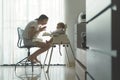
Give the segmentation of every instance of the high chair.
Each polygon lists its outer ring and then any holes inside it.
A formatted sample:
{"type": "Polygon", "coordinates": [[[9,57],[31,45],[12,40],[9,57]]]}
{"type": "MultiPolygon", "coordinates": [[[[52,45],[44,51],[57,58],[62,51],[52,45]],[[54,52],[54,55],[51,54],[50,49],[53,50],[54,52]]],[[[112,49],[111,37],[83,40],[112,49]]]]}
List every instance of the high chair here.
{"type": "MultiPolygon", "coordinates": [[[[71,47],[70,40],[68,38],[66,34],[55,35],[55,36],[54,35],[52,37],[53,38],[53,41],[51,45],[51,53],[50,53],[49,63],[48,63],[47,71],[46,72],[48,73],[49,70],[50,64],[52,58],[52,54],[53,54],[53,49],[56,45],[59,45],[59,53],[60,53],[60,55],[63,55],[61,54],[61,45],[63,45],[63,47],[65,47],[66,55],[67,55],[68,62],[70,66],[69,57],[68,56],[69,54],[67,53],[67,47],[69,47],[70,46],[74,58],[76,58],[74,57],[74,53],[72,48],[72,46],[71,47]]],[[[48,55],[49,50],[47,51],[46,57],[45,57],[44,64],[45,64],[48,55]]],[[[51,36],[50,34],[44,35],[43,36],[47,36],[48,35],[48,36],[51,36]]],[[[45,33],[46,34],[46,33],[45,33]]]]}

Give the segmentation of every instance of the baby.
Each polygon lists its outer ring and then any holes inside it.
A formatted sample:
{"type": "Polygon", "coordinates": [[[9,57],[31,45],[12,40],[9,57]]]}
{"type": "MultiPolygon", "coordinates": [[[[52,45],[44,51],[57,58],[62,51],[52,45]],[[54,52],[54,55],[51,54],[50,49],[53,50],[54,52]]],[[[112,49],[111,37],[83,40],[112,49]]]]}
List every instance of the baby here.
{"type": "Polygon", "coordinates": [[[57,24],[56,30],[51,33],[53,35],[58,35],[66,33],[65,32],[65,24],[61,22],[57,24]]]}
{"type": "MultiPolygon", "coordinates": [[[[51,33],[51,35],[56,36],[63,34],[65,34],[65,31],[66,27],[64,23],[63,22],[59,22],[57,25],[56,30],[51,33]]],[[[52,37],[49,41],[46,41],[46,43],[50,43],[54,40],[53,39],[52,37]]]]}

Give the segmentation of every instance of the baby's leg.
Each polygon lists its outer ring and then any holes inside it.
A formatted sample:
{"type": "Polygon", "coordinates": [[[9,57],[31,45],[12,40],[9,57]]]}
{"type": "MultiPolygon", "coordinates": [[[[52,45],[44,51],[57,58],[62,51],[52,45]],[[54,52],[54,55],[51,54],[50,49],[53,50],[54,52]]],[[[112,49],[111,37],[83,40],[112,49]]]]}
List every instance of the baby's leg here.
{"type": "Polygon", "coordinates": [[[51,38],[48,42],[46,39],[46,43],[49,44],[53,42],[53,38],[51,38]]]}

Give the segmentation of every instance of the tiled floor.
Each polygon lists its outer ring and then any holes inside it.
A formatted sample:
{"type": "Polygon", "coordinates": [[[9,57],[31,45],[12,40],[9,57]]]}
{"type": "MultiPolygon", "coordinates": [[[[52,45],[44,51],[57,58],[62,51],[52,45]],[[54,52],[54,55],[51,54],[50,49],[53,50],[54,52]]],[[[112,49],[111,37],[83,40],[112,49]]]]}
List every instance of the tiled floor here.
{"type": "Polygon", "coordinates": [[[46,71],[46,66],[43,70],[43,67],[42,69],[38,66],[34,67],[34,70],[32,74],[32,70],[30,66],[25,68],[26,67],[21,66],[23,67],[18,66],[20,67],[16,67],[16,71],[14,66],[1,66],[0,69],[0,80],[75,80],[75,76],[74,67],[59,66],[51,66],[49,72],[49,73],[44,72],[46,71]]]}

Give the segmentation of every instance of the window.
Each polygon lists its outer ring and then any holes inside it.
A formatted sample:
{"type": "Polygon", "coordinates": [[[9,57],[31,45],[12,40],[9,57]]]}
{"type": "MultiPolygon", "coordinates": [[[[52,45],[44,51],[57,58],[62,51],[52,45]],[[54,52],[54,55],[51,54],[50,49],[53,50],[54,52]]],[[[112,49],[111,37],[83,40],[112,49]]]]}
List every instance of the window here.
{"type": "MultiPolygon", "coordinates": [[[[0,38],[1,36],[0,43],[0,59],[0,64],[11,64],[15,63],[20,60],[26,56],[27,56],[26,49],[19,49],[17,46],[17,36],[18,38],[17,31],[17,27],[20,27],[24,29],[27,23],[32,20],[38,17],[42,14],[44,14],[48,15],[49,19],[47,26],[48,26],[47,31],[51,31],[55,30],[56,24],[59,22],[64,22],[64,0],[0,0],[0,18],[1,16],[0,23],[0,38]]],[[[59,56],[59,53],[55,55],[55,56],[59,56]]],[[[53,64],[54,62],[56,60],[53,60],[53,64]]],[[[55,59],[54,57],[53,59],[55,59]]],[[[62,62],[64,62],[63,60],[62,62]]],[[[61,63],[61,60],[60,61],[61,63]]]]}

